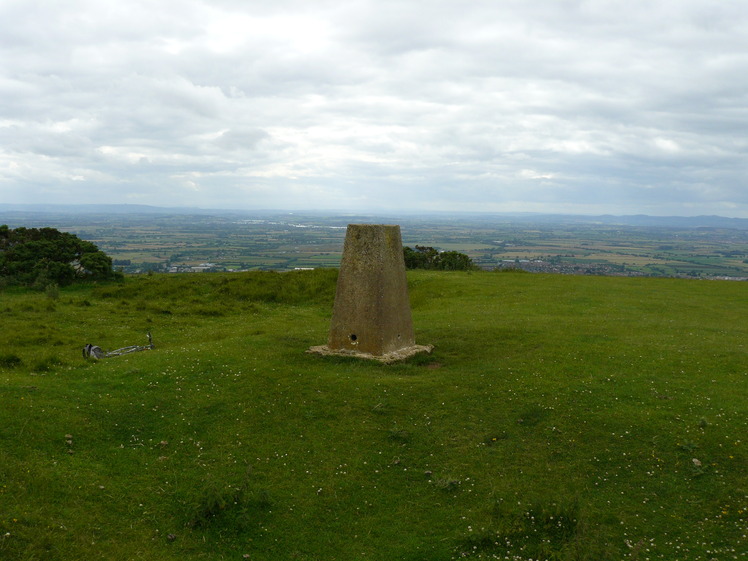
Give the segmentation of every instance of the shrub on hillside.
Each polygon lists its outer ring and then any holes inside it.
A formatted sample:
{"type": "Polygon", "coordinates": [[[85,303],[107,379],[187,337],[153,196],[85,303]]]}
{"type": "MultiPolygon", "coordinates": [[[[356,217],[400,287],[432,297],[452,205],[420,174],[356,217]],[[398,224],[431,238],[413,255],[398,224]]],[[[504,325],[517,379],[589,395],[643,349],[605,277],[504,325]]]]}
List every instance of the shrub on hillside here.
{"type": "Polygon", "coordinates": [[[429,247],[416,245],[414,250],[407,246],[403,249],[406,268],[411,269],[454,270],[460,270],[464,271],[477,269],[476,265],[468,255],[455,251],[450,251],[440,252],[433,247],[429,247]]]}
{"type": "Polygon", "coordinates": [[[0,228],[0,277],[3,285],[14,284],[33,287],[43,290],[54,284],[62,286],[68,285],[77,280],[104,280],[116,278],[117,274],[112,270],[112,260],[93,243],[82,240],[73,234],[59,231],[53,228],[20,228],[12,229],[3,224],[0,228]]]}

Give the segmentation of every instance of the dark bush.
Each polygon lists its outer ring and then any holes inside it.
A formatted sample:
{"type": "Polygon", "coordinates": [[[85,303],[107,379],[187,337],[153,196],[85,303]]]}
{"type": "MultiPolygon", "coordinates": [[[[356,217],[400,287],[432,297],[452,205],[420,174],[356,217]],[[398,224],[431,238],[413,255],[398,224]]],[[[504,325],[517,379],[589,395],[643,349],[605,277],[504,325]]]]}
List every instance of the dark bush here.
{"type": "Polygon", "coordinates": [[[12,229],[3,224],[0,228],[0,278],[6,286],[12,284],[33,287],[43,290],[52,283],[62,286],[68,285],[77,280],[106,280],[115,278],[111,258],[98,249],[95,244],[80,239],[75,235],[50,228],[20,228],[12,229]]]}
{"type": "Polygon", "coordinates": [[[403,249],[406,268],[411,269],[452,270],[459,270],[464,271],[477,269],[476,265],[468,255],[455,251],[440,252],[433,247],[429,247],[416,245],[414,250],[407,246],[403,249]]]}

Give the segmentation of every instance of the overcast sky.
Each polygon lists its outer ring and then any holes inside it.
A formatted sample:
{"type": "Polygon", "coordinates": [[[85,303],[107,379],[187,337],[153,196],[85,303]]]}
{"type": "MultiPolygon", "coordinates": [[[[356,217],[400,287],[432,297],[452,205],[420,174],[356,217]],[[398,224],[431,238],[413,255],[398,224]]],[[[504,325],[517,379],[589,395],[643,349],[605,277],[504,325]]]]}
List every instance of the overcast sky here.
{"type": "Polygon", "coordinates": [[[242,209],[441,210],[682,215],[714,214],[748,218],[748,1],[738,0],[208,0],[49,0],[0,0],[0,203],[120,203],[242,209]]]}

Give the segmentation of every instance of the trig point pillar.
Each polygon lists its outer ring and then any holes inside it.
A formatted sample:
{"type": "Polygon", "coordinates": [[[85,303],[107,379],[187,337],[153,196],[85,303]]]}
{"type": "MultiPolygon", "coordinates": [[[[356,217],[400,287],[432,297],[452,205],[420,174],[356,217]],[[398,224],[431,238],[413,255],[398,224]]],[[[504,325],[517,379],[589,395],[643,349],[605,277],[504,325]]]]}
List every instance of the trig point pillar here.
{"type": "Polygon", "coordinates": [[[421,352],[429,352],[433,347],[415,344],[408,294],[400,229],[399,225],[350,224],[347,229],[327,346],[312,347],[309,352],[353,356],[389,362],[403,359],[421,352]]]}

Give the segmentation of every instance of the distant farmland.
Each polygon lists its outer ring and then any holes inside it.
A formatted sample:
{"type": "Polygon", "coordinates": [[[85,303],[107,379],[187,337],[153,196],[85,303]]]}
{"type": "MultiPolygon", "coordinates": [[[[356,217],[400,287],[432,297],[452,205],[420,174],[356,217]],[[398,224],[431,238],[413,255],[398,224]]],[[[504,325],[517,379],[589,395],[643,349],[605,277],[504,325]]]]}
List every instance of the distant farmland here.
{"type": "Polygon", "coordinates": [[[238,213],[197,214],[38,214],[0,213],[0,222],[12,226],[49,226],[68,231],[95,243],[116,261],[125,273],[193,270],[233,271],[244,270],[289,270],[312,267],[335,267],[339,264],[346,224],[358,222],[400,223],[405,245],[431,246],[440,250],[465,252],[483,269],[522,269],[538,272],[609,275],[748,279],[748,230],[741,221],[724,221],[725,225],[698,227],[699,221],[682,219],[667,225],[594,223],[564,219],[530,221],[483,215],[447,217],[332,215],[293,213],[242,214],[238,213]]]}

